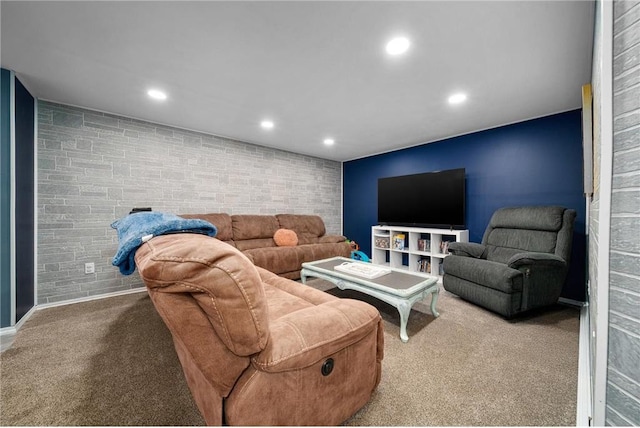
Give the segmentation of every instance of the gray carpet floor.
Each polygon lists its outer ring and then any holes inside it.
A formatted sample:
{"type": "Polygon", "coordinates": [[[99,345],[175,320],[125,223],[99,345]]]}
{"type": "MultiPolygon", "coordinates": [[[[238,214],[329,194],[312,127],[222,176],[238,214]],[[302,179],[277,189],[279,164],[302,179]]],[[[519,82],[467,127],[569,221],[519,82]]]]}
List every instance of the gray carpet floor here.
{"type": "MultiPolygon", "coordinates": [[[[409,343],[402,343],[399,338],[399,315],[393,307],[356,292],[339,290],[320,280],[313,280],[312,285],[329,293],[368,301],[379,309],[384,319],[385,349],[381,383],[369,403],[343,424],[357,426],[575,426],[577,378],[579,309],[559,305],[508,321],[443,291],[438,302],[439,318],[433,318],[428,307],[429,299],[415,305],[408,322],[409,343]]],[[[203,420],[191,398],[168,332],[145,292],[37,311],[21,328],[11,348],[0,355],[0,425],[204,425],[203,420]]]]}

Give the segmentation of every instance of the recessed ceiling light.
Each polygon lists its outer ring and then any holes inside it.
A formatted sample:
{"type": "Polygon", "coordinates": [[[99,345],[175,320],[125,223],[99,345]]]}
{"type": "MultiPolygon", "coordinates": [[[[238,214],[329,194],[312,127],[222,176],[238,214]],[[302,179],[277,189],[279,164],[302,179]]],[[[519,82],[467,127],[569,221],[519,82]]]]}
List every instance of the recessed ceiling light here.
{"type": "Polygon", "coordinates": [[[154,99],[159,100],[165,100],[167,97],[167,95],[163,92],[159,90],[155,89],[152,89],[147,92],[148,96],[154,99]]]}
{"type": "Polygon", "coordinates": [[[398,37],[389,41],[386,46],[386,50],[388,54],[393,55],[398,55],[403,53],[407,51],[410,45],[410,43],[408,39],[404,37],[398,37]]]}
{"type": "Polygon", "coordinates": [[[467,99],[467,95],[463,93],[457,93],[452,95],[448,98],[448,102],[451,104],[459,104],[463,102],[467,99]]]}
{"type": "Polygon", "coordinates": [[[274,126],[274,122],[269,120],[263,120],[261,123],[261,127],[265,129],[272,129],[274,126]]]}
{"type": "Polygon", "coordinates": [[[332,145],[336,142],[334,140],[330,138],[326,138],[324,141],[324,144],[327,145],[332,145]]]}

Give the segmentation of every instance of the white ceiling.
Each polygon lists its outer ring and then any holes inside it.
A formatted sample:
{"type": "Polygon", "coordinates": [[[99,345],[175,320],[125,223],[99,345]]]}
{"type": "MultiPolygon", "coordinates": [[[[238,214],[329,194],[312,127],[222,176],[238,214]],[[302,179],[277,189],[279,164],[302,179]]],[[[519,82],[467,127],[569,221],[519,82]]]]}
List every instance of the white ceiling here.
{"type": "Polygon", "coordinates": [[[19,79],[38,98],[180,127],[327,159],[343,161],[573,109],[581,107],[581,86],[590,81],[593,37],[594,3],[585,1],[516,1],[312,2],[308,1],[212,2],[17,2],[1,1],[1,66],[15,71],[19,79]],[[390,58],[384,51],[384,44],[394,35],[406,35],[412,44],[407,54],[390,58]],[[151,86],[166,91],[169,98],[163,102],[153,101],[145,94],[151,86]],[[446,98],[458,90],[469,94],[464,105],[450,106],[446,98]],[[258,125],[265,117],[275,121],[275,127],[267,132],[258,125]],[[329,148],[321,142],[330,135],[336,142],[329,148]]]}

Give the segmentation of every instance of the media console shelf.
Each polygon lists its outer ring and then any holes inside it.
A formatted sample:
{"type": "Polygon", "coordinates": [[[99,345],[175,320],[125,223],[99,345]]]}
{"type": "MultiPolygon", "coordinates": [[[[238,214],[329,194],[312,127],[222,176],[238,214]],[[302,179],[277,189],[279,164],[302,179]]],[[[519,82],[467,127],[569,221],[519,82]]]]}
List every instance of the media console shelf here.
{"type": "Polygon", "coordinates": [[[448,255],[446,248],[449,242],[468,242],[468,230],[458,230],[393,226],[372,226],[372,263],[397,268],[403,268],[414,273],[422,273],[428,276],[438,277],[438,281],[442,281],[442,273],[441,268],[443,259],[448,255]]]}

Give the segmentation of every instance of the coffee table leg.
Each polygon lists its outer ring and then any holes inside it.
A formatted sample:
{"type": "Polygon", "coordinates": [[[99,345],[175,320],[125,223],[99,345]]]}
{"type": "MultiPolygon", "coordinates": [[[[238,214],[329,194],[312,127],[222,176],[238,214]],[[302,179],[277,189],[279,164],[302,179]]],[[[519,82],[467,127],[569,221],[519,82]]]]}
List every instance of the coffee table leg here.
{"type": "Polygon", "coordinates": [[[439,295],[439,289],[436,290],[436,291],[432,293],[431,298],[431,306],[430,304],[431,311],[434,316],[435,317],[439,317],[439,314],[436,309],[436,306],[439,295]]]}
{"type": "MultiPolygon", "coordinates": [[[[422,299],[427,296],[423,293],[419,298],[410,300],[397,301],[395,305],[400,315],[400,337],[403,343],[407,343],[409,338],[407,334],[406,329],[408,323],[408,319],[414,302],[422,299]]],[[[429,292],[425,294],[431,294],[431,306],[430,304],[431,311],[434,317],[439,317],[439,313],[436,309],[437,302],[439,295],[439,288],[437,288],[433,291],[429,291],[429,292]]]]}
{"type": "Polygon", "coordinates": [[[400,316],[400,337],[402,342],[406,343],[409,339],[406,330],[407,325],[409,316],[411,310],[411,306],[407,301],[402,301],[397,304],[397,308],[399,312],[400,316]]]}

